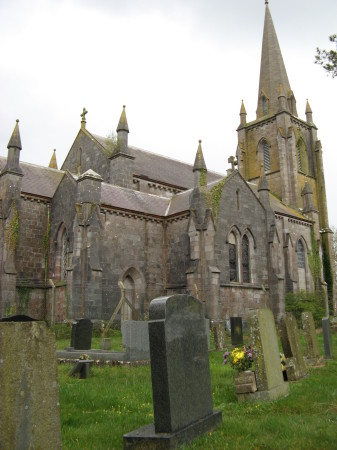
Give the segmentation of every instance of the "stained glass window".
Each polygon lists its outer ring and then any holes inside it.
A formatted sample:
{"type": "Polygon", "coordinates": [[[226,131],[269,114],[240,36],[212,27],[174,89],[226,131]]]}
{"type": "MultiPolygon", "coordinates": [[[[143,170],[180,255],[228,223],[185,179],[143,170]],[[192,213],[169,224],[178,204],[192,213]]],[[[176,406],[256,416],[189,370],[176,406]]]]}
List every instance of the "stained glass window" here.
{"type": "Polygon", "coordinates": [[[242,239],[242,265],[243,281],[244,283],[248,283],[250,282],[250,278],[249,255],[249,241],[247,235],[244,235],[242,239]]]}

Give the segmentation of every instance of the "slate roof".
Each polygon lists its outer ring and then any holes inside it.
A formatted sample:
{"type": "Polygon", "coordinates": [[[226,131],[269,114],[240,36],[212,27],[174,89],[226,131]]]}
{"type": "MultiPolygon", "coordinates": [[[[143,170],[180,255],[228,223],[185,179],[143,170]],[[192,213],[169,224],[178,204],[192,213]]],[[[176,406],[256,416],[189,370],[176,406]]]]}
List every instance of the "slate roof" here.
{"type": "MultiPolygon", "coordinates": [[[[37,196],[52,198],[54,195],[61,180],[64,175],[64,171],[22,162],[20,160],[20,167],[22,170],[23,175],[22,182],[22,192],[25,193],[37,196]]],[[[0,157],[1,170],[6,166],[6,157],[0,157]]]]}
{"type": "MultiPolygon", "coordinates": [[[[152,181],[156,181],[160,183],[185,189],[193,188],[194,184],[193,164],[189,164],[141,149],[133,146],[129,146],[130,154],[135,157],[135,175],[141,177],[147,178],[152,181]]],[[[207,171],[207,175],[208,181],[210,182],[224,178],[222,174],[211,171],[207,171]]],[[[106,143],[106,138],[90,133],[101,146],[105,147],[106,143]]]]}

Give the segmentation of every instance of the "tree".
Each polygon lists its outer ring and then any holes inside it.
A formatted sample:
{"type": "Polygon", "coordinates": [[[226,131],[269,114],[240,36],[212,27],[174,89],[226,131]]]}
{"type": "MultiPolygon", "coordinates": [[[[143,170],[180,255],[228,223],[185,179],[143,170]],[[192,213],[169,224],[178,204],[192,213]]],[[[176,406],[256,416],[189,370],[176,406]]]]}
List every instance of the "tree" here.
{"type": "Polygon", "coordinates": [[[327,74],[332,76],[332,78],[336,77],[337,75],[337,35],[336,34],[329,36],[330,42],[336,43],[336,50],[322,50],[318,47],[316,48],[315,63],[316,64],[322,65],[327,74]]]}

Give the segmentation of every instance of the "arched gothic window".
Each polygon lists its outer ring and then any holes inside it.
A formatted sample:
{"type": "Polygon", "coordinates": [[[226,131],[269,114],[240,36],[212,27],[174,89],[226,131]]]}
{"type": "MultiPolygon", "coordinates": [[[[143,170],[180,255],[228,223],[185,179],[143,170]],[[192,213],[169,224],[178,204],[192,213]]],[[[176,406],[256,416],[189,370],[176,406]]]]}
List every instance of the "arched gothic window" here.
{"type": "Polygon", "coordinates": [[[262,98],[263,114],[263,115],[267,115],[268,113],[268,101],[267,99],[263,94],[262,98]]]}
{"type": "Polygon", "coordinates": [[[268,144],[266,140],[264,140],[263,143],[263,157],[264,171],[269,171],[270,169],[270,149],[268,144]]]}
{"type": "Polygon", "coordinates": [[[305,257],[304,246],[301,240],[299,240],[297,246],[297,262],[298,268],[305,268],[305,257]]]}
{"type": "Polygon", "coordinates": [[[249,283],[250,281],[250,274],[249,253],[249,241],[247,235],[244,235],[242,239],[242,278],[244,283],[249,283]]]}
{"type": "Polygon", "coordinates": [[[69,240],[66,232],[65,230],[62,237],[61,246],[61,272],[60,270],[62,280],[65,280],[67,276],[68,259],[69,249],[69,240]]]}
{"type": "Polygon", "coordinates": [[[237,260],[237,247],[236,238],[234,234],[235,233],[230,233],[229,240],[229,263],[230,281],[238,281],[237,260]]]}

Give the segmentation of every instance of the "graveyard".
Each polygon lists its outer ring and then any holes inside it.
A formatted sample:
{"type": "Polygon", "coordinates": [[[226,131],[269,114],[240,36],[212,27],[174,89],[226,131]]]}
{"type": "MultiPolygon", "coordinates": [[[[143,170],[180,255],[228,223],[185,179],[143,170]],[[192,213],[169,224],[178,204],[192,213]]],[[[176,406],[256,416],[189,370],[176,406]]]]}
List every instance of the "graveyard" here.
{"type": "MultiPolygon", "coordinates": [[[[216,429],[206,433],[192,442],[178,447],[187,449],[262,448],[273,448],[278,449],[289,448],[324,449],[335,448],[337,417],[337,358],[328,359],[325,366],[307,368],[308,376],[302,376],[295,382],[289,382],[290,395],[272,401],[238,402],[234,386],[235,371],[229,366],[223,364],[223,350],[215,350],[214,335],[210,332],[211,338],[209,355],[213,408],[222,412],[222,424],[216,429]]],[[[125,363],[111,364],[93,364],[88,379],[69,378],[70,364],[58,364],[58,377],[60,393],[62,442],[63,449],[123,449],[123,435],[147,425],[154,421],[150,364],[125,363]]],[[[123,344],[120,331],[115,330],[111,333],[114,351],[123,344]]],[[[322,332],[317,333],[319,353],[324,356],[324,344],[322,332]]],[[[298,342],[304,354],[306,346],[306,339],[301,329],[298,342]]],[[[235,347],[231,345],[231,337],[227,335],[224,344],[229,350],[235,347]]],[[[57,340],[58,348],[64,348],[65,338],[57,340]]],[[[332,334],[333,347],[336,348],[337,334],[332,334]]],[[[93,348],[99,344],[99,337],[93,337],[93,348]]],[[[249,339],[244,333],[244,343],[249,339]]]]}

